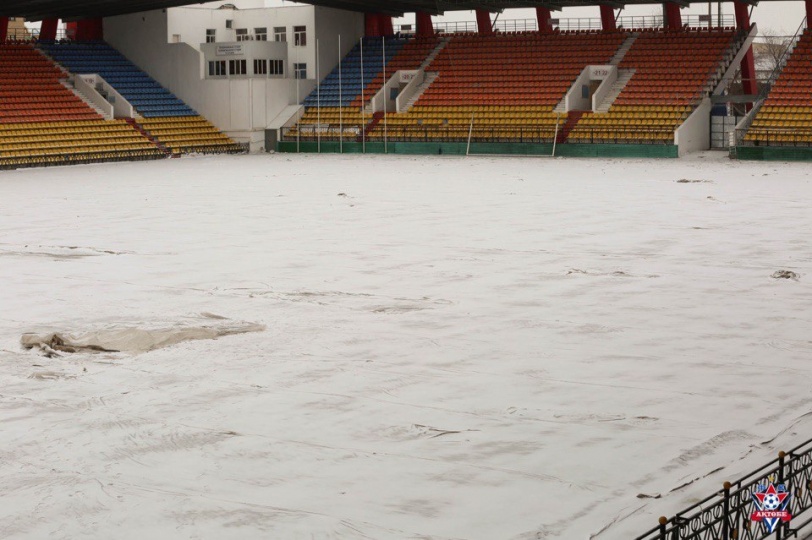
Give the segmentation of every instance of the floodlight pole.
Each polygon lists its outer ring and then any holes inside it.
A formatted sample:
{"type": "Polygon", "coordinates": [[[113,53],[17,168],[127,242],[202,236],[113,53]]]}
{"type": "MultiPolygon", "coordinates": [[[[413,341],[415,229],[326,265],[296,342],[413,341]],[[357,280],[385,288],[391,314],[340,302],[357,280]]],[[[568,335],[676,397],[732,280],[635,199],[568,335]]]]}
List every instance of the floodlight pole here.
{"type": "Polygon", "coordinates": [[[343,83],[342,74],[342,65],[341,42],[341,36],[339,33],[338,38],[338,44],[339,66],[339,117],[340,139],[340,153],[343,153],[343,94],[342,87],[343,83]]]}
{"type": "Polygon", "coordinates": [[[365,153],[366,141],[365,132],[366,128],[365,117],[365,110],[366,106],[365,99],[365,81],[363,48],[364,40],[363,35],[360,42],[361,66],[361,91],[362,101],[361,106],[362,130],[362,153],[365,153]]]}
{"type": "Polygon", "coordinates": [[[317,128],[318,153],[321,153],[321,124],[320,109],[321,105],[320,98],[320,74],[319,65],[320,67],[319,58],[319,41],[317,38],[316,43],[316,66],[317,88],[317,128]]]}
{"type": "Polygon", "coordinates": [[[383,86],[384,124],[384,132],[385,154],[388,154],[388,127],[387,118],[388,102],[386,90],[387,81],[386,74],[386,36],[382,36],[382,50],[383,72],[384,83],[383,86]]]}

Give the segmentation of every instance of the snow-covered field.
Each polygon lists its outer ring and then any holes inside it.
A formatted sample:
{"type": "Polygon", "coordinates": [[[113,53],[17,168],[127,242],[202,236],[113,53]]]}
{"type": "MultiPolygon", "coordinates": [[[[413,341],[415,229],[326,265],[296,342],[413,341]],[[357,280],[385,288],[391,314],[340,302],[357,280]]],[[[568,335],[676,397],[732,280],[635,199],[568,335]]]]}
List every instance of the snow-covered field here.
{"type": "Polygon", "coordinates": [[[0,537],[12,539],[536,539],[628,539],[655,525],[658,515],[670,514],[812,435],[812,183],[809,164],[733,163],[717,153],[677,161],[264,155],[203,158],[0,173],[0,537]],[[51,358],[19,347],[22,333],[52,328],[77,333],[196,320],[204,313],[265,325],[266,331],[184,343],[140,354],[79,352],[51,358]],[[771,278],[778,269],[795,271],[800,280],[771,278]]]}

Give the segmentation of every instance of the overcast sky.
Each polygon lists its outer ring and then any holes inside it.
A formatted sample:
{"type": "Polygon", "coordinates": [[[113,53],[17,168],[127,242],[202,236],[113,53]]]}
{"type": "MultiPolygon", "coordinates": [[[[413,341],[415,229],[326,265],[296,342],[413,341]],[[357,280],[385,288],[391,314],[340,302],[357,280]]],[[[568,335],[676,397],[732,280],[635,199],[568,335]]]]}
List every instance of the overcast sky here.
{"type": "MultiPolygon", "coordinates": [[[[757,23],[761,31],[768,29],[785,34],[794,34],[805,15],[803,1],[762,1],[756,8],[754,8],[752,20],[757,23]]],[[[574,17],[599,17],[599,7],[590,8],[567,8],[560,12],[553,12],[553,17],[567,18],[574,17]]],[[[655,4],[643,6],[630,6],[622,12],[620,16],[629,15],[646,15],[661,14],[661,7],[655,4]]],[[[500,19],[521,19],[535,17],[535,10],[519,9],[507,10],[500,15],[500,19]]],[[[470,11],[450,12],[436,20],[474,20],[474,13],[470,11]]],[[[708,4],[696,4],[691,7],[682,10],[683,15],[688,14],[708,14],[708,4]]],[[[289,0],[265,0],[268,6],[289,6],[297,4],[289,0]]],[[[723,15],[733,15],[733,2],[725,2],[723,6],[723,15]]],[[[414,18],[412,14],[397,22],[412,23],[414,18]]],[[[718,10],[715,2],[712,7],[714,15],[718,10]]]]}

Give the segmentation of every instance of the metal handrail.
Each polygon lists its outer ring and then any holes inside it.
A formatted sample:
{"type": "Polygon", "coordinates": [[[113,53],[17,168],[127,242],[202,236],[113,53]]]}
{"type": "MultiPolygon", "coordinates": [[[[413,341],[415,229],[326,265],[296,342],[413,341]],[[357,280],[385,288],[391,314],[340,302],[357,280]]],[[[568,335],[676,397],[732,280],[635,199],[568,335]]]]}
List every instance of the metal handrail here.
{"type": "Polygon", "coordinates": [[[668,518],[660,517],[659,524],[634,540],[735,540],[763,540],[773,535],[778,540],[789,536],[812,523],[812,518],[797,524],[797,518],[812,507],[812,496],[809,491],[812,486],[812,438],[786,452],[780,452],[778,458],[741,477],[733,482],[725,482],[722,489],[668,518]],[[756,488],[767,483],[780,483],[788,485],[792,495],[790,507],[796,526],[791,529],[789,523],[782,524],[776,533],[757,532],[760,528],[751,527],[749,509],[752,503],[752,495],[756,488]]]}

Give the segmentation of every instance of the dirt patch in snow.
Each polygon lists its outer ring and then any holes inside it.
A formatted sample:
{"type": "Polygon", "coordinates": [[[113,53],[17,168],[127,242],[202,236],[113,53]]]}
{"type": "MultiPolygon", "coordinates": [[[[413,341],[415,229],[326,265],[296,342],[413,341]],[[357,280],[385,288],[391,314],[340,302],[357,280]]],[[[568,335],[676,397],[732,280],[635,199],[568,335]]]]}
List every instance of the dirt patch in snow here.
{"type": "Polygon", "coordinates": [[[37,349],[47,356],[57,356],[61,353],[91,353],[108,352],[137,354],[174,345],[186,341],[213,339],[230,335],[264,331],[266,327],[260,324],[241,321],[233,321],[226,318],[208,313],[204,313],[199,316],[185,318],[180,321],[154,323],[150,325],[140,324],[116,324],[94,329],[82,330],[50,330],[25,333],[21,338],[21,346],[26,349],[37,349]]]}

